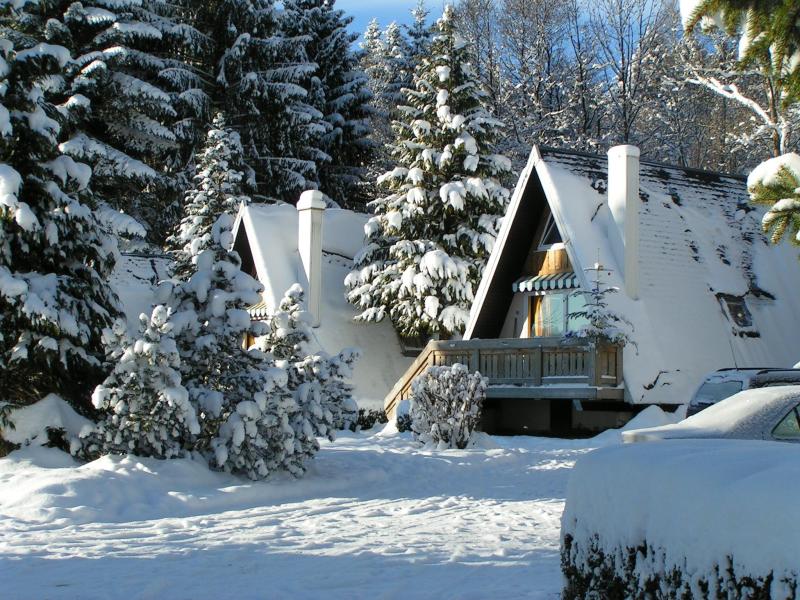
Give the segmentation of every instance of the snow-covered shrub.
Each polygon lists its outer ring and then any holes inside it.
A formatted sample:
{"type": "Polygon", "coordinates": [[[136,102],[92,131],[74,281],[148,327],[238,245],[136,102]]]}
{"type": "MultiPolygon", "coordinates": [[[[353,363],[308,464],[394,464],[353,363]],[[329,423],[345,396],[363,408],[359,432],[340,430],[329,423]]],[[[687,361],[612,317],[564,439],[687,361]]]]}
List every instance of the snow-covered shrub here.
{"type": "Polygon", "coordinates": [[[294,432],[294,444],[291,453],[294,457],[292,472],[301,473],[305,468],[305,462],[315,454],[319,448],[317,437],[325,437],[333,441],[337,429],[347,428],[357,420],[358,409],[352,397],[352,386],[345,382],[360,353],[354,349],[345,349],[333,357],[323,353],[312,354],[309,349],[311,335],[308,314],[302,310],[303,290],[298,284],[289,289],[279,305],[279,309],[269,318],[267,335],[259,340],[259,348],[274,358],[278,367],[287,369],[288,386],[293,402],[293,407],[289,415],[289,424],[294,432]]]}
{"type": "Polygon", "coordinates": [[[182,384],[179,370],[180,362],[169,311],[164,305],[157,305],[149,318],[143,313],[138,336],[129,337],[123,320],[116,321],[112,328],[104,331],[106,345],[111,351],[111,358],[117,361],[113,371],[105,381],[95,389],[92,398],[95,408],[103,414],[95,431],[86,437],[85,448],[88,455],[99,453],[131,454],[161,458],[181,457],[191,448],[195,436],[201,432],[194,406],[190,403],[188,392],[182,384]]]}
{"type": "Polygon", "coordinates": [[[358,418],[353,430],[368,430],[373,428],[377,424],[384,424],[388,423],[388,418],[384,410],[379,410],[360,408],[358,412],[358,418]]]}
{"type": "Polygon", "coordinates": [[[453,448],[465,448],[472,434],[480,423],[482,407],[489,381],[478,372],[470,373],[465,365],[457,363],[451,366],[430,367],[412,383],[412,391],[410,407],[411,425],[415,438],[425,443],[431,443],[453,448]]]}
{"type": "Polygon", "coordinates": [[[726,600],[798,598],[798,574],[797,549],[800,536],[800,509],[796,500],[800,490],[800,469],[793,444],[766,443],[762,441],[702,439],[616,445],[596,450],[578,459],[571,475],[561,527],[561,563],[566,582],[562,597],[568,600],[591,598],[614,600],[658,598],[726,600]]]}

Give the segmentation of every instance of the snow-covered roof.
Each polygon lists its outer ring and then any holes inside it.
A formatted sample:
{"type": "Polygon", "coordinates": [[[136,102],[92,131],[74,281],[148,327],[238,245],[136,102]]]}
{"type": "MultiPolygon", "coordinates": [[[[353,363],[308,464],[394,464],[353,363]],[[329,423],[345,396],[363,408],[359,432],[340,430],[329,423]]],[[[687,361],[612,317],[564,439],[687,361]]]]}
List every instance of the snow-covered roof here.
{"type": "Polygon", "coordinates": [[[118,259],[110,280],[110,284],[121,300],[128,325],[133,331],[139,327],[139,315],[143,313],[150,314],[154,303],[154,290],[159,281],[170,278],[169,269],[172,259],[166,255],[131,254],[121,254],[118,259]]]}
{"type": "Polygon", "coordinates": [[[800,357],[800,333],[797,317],[800,312],[800,265],[797,248],[786,244],[770,245],[759,229],[763,212],[750,204],[743,178],[642,161],[640,167],[640,200],[639,293],[637,301],[624,294],[623,265],[616,265],[607,232],[612,218],[607,201],[607,157],[567,151],[534,148],[528,166],[522,174],[474,305],[465,337],[490,337],[499,333],[494,324],[511,294],[511,286],[532,243],[533,226],[545,202],[551,210],[582,288],[589,288],[586,270],[598,260],[612,271],[606,282],[622,290],[608,297],[609,307],[632,321],[634,344],[624,348],[624,377],[630,401],[638,403],[685,403],[707,373],[728,366],[791,367],[800,357]],[[752,327],[737,328],[725,314],[719,295],[744,298],[752,317],[752,327]]]}
{"type": "MultiPolygon", "coordinates": [[[[359,406],[382,411],[384,397],[410,364],[412,360],[403,356],[397,336],[389,322],[364,324],[352,321],[356,312],[346,299],[344,279],[352,267],[352,259],[362,246],[367,215],[343,209],[326,209],[323,218],[323,264],[320,327],[312,329],[318,349],[333,354],[346,347],[360,348],[362,355],[355,367],[352,381],[359,406]]],[[[303,284],[305,277],[298,249],[298,212],[289,204],[250,204],[239,211],[234,227],[235,247],[243,257],[243,268],[252,267],[258,280],[264,285],[263,301],[269,311],[278,305],[286,290],[297,282],[303,284]]]]}

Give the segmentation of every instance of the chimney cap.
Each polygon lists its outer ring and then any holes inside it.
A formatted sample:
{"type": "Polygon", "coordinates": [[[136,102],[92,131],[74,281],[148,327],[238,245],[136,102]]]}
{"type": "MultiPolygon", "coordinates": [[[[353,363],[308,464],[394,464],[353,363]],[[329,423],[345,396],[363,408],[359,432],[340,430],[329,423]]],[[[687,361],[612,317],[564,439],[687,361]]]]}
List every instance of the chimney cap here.
{"type": "Polygon", "coordinates": [[[638,157],[640,156],[640,150],[637,146],[633,145],[617,145],[609,148],[608,153],[609,156],[614,155],[618,155],[638,157]]]}
{"type": "Polygon", "coordinates": [[[298,211],[311,209],[324,210],[326,206],[323,193],[317,190],[309,190],[302,193],[296,207],[298,211]]]}

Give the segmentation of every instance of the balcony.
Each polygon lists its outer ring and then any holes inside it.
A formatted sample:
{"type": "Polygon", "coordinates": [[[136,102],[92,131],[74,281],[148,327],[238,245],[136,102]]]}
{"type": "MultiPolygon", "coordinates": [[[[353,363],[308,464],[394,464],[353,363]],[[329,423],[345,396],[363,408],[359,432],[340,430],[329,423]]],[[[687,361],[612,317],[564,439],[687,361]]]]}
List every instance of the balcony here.
{"type": "Polygon", "coordinates": [[[621,401],[623,397],[622,376],[622,347],[607,344],[593,345],[584,340],[555,337],[535,337],[520,339],[498,339],[455,341],[430,341],[386,397],[384,403],[386,414],[392,417],[399,402],[409,397],[413,380],[430,366],[450,365],[460,363],[467,365],[470,371],[479,371],[490,380],[486,398],[510,399],[514,398],[578,400],[585,401],[621,401]]]}

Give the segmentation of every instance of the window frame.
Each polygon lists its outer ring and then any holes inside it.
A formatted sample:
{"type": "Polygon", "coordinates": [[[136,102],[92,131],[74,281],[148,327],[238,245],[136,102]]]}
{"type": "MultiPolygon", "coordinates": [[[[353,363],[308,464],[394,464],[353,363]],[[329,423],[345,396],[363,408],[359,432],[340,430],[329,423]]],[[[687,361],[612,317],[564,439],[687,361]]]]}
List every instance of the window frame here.
{"type": "Polygon", "coordinates": [[[540,237],[537,247],[537,251],[545,251],[565,248],[565,245],[552,213],[550,213],[546,222],[541,236],[540,237]],[[553,230],[558,234],[559,241],[548,244],[545,241],[553,230]]]}

